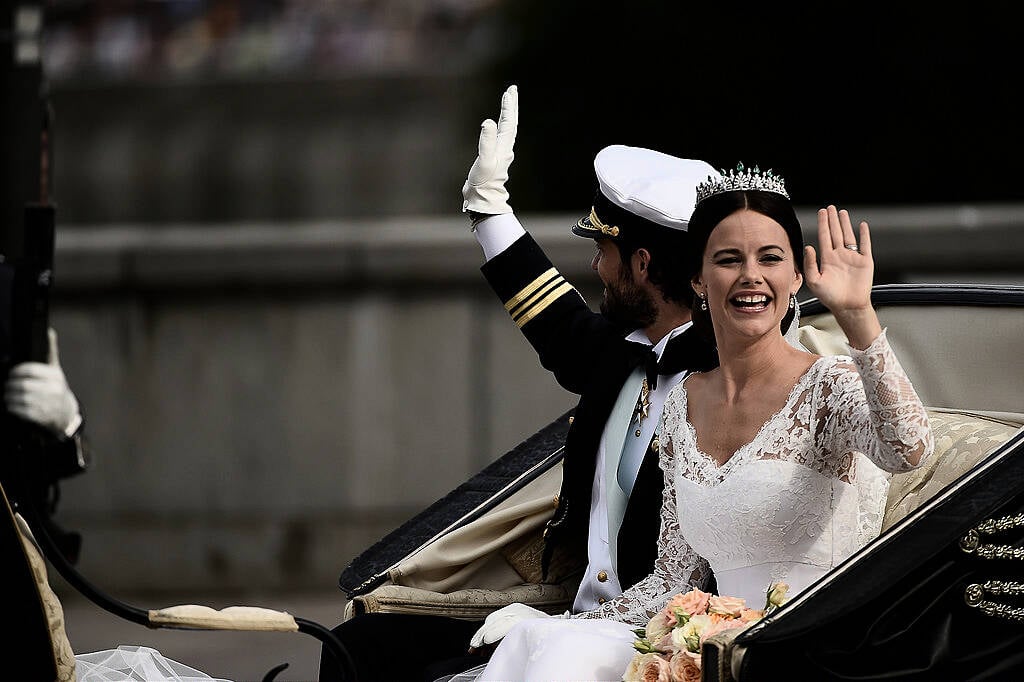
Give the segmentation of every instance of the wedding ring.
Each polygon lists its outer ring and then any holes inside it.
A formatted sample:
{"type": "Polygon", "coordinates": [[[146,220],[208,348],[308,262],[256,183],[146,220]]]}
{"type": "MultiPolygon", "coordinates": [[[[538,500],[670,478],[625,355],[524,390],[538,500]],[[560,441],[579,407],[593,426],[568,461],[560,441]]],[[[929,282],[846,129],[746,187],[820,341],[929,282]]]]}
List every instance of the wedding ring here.
{"type": "Polygon", "coordinates": [[[854,243],[855,244],[844,244],[845,248],[848,249],[852,251],[859,252],[859,247],[858,245],[854,243]]]}

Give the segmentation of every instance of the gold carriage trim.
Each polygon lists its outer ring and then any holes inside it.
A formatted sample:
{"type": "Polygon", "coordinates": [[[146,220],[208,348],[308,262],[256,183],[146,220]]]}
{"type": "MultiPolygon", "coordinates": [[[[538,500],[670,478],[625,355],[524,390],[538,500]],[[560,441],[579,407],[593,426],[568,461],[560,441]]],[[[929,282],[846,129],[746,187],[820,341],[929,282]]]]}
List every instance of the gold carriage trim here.
{"type": "Polygon", "coordinates": [[[603,233],[613,237],[618,237],[620,229],[616,226],[610,226],[601,221],[597,215],[593,207],[592,207],[590,212],[589,219],[593,226],[603,233]]]}

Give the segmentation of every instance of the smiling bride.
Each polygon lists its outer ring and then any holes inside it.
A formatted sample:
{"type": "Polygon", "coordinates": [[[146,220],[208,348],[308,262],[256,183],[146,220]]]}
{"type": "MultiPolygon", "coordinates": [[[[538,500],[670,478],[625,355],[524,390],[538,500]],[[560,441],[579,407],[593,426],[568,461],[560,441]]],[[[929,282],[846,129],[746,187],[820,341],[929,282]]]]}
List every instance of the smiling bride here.
{"type": "Polygon", "coordinates": [[[743,598],[751,606],[762,604],[767,586],[785,581],[794,597],[879,534],[890,473],[914,469],[934,448],[925,409],[890,346],[869,298],[874,269],[868,223],[862,222],[856,235],[847,211],[828,206],[818,212],[818,249],[803,245],[801,227],[781,176],[741,166],[701,185],[689,227],[692,247],[688,273],[694,292],[694,324],[716,345],[721,365],[710,371],[690,375],[669,394],[659,427],[660,465],[665,475],[658,560],[654,573],[592,612],[520,621],[502,640],[485,668],[467,674],[486,680],[621,679],[633,655],[634,628],[642,627],[675,595],[701,585],[703,577],[713,570],[721,594],[743,598]],[[818,356],[791,344],[784,335],[795,318],[796,294],[804,283],[831,311],[848,339],[850,355],[818,356]]]}

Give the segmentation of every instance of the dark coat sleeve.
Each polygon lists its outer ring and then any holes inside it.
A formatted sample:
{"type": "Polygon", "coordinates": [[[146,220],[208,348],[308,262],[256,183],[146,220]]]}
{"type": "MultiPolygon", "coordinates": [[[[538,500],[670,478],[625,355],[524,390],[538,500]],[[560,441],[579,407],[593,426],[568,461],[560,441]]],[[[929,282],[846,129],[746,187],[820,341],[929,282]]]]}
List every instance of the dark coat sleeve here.
{"type": "Polygon", "coordinates": [[[502,252],[483,265],[481,271],[500,299],[513,320],[537,352],[542,366],[552,372],[562,387],[576,394],[582,394],[591,380],[597,360],[606,355],[610,346],[622,343],[622,331],[613,326],[605,317],[591,310],[577,290],[560,274],[528,232],[502,252]]]}

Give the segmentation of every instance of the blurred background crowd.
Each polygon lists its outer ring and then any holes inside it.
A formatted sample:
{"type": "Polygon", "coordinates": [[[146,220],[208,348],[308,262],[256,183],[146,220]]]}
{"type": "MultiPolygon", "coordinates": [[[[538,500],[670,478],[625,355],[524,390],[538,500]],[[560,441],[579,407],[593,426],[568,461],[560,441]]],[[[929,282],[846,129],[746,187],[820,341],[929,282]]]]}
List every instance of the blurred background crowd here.
{"type": "Polygon", "coordinates": [[[178,2],[149,2],[65,0],[51,3],[46,49],[48,74],[56,82],[85,78],[100,81],[157,79],[320,77],[473,72],[486,57],[495,39],[486,20],[498,0],[434,0],[426,3],[413,0],[250,0],[186,0],[178,2]]]}

